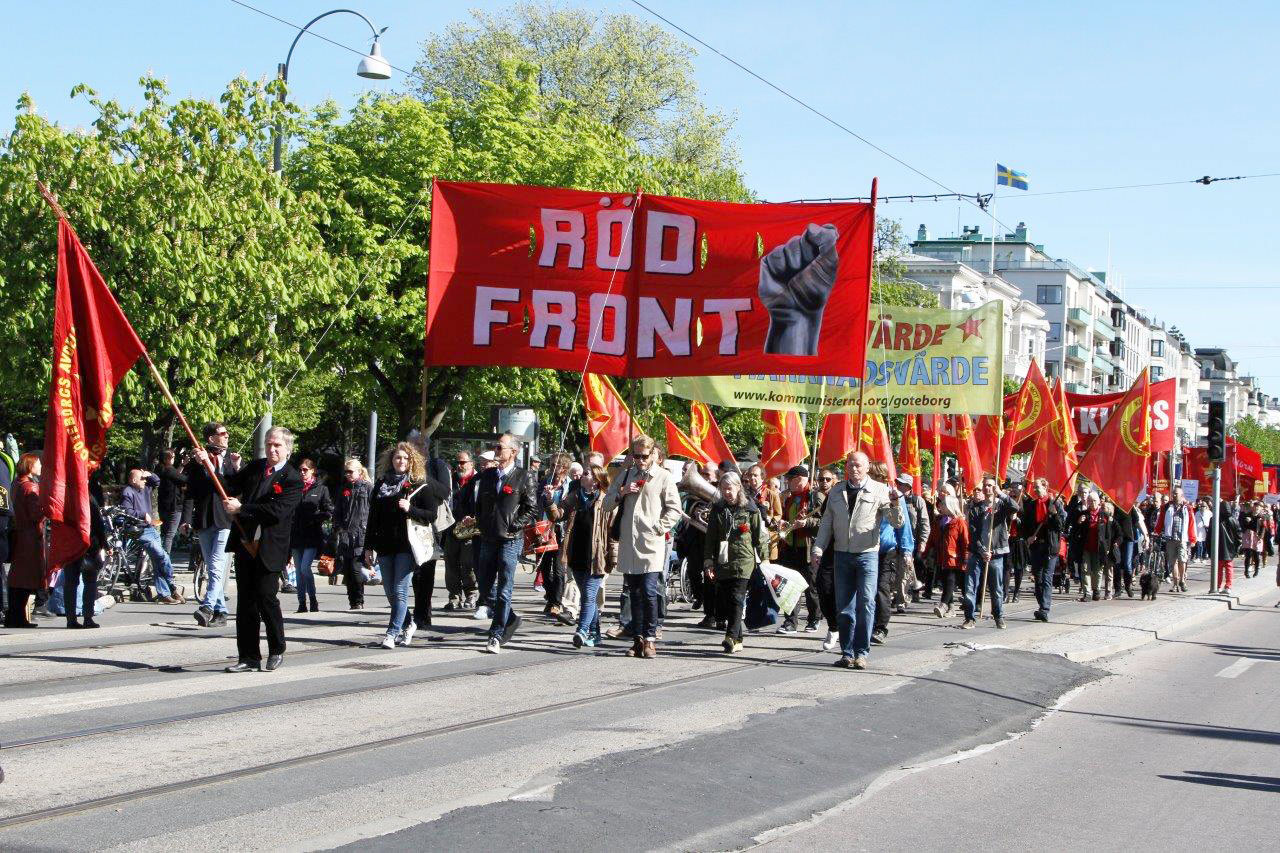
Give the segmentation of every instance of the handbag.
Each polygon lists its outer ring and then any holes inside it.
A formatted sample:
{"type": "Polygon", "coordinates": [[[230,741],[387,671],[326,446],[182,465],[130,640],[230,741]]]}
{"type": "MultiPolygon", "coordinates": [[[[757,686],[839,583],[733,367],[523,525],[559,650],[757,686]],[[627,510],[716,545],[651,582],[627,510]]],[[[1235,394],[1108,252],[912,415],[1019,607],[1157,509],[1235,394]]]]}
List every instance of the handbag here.
{"type": "MultiPolygon", "coordinates": [[[[419,566],[436,559],[440,556],[434,523],[425,524],[418,522],[411,517],[406,517],[408,543],[416,563],[419,566]]],[[[424,486],[420,486],[407,496],[410,501],[424,486]]]]}
{"type": "Polygon", "coordinates": [[[313,566],[316,573],[323,576],[332,576],[334,572],[335,562],[334,557],[326,555],[318,557],[314,560],[313,566]]]}

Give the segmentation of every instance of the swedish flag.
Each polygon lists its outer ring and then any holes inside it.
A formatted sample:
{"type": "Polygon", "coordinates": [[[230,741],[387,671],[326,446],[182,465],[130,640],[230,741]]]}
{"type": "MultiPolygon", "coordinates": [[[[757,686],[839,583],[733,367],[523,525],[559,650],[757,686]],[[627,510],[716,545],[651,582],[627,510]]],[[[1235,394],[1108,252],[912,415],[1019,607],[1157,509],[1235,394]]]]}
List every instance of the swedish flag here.
{"type": "Polygon", "coordinates": [[[1026,173],[1010,169],[1001,164],[997,164],[996,171],[996,183],[999,185],[1008,186],[1017,189],[1024,190],[1028,190],[1028,182],[1026,173]]]}

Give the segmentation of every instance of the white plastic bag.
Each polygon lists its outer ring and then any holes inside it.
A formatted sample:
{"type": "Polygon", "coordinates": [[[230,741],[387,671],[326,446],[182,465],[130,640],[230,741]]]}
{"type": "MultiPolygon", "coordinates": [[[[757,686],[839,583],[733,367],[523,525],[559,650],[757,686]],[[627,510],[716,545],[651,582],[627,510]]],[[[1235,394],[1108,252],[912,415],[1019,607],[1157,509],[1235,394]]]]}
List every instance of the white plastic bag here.
{"type": "Polygon", "coordinates": [[[759,568],[764,577],[767,586],[781,613],[789,615],[794,611],[801,597],[808,585],[798,571],[769,562],[762,562],[759,568]]]}

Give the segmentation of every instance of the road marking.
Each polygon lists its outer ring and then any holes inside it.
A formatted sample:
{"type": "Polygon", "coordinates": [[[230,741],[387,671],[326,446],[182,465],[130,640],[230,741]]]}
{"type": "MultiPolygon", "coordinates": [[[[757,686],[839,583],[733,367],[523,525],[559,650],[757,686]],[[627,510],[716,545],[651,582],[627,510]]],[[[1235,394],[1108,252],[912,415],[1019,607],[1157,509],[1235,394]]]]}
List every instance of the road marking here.
{"type": "Polygon", "coordinates": [[[1217,677],[1228,678],[1236,678],[1258,662],[1256,658],[1242,658],[1226,667],[1216,674],[1217,677]]]}

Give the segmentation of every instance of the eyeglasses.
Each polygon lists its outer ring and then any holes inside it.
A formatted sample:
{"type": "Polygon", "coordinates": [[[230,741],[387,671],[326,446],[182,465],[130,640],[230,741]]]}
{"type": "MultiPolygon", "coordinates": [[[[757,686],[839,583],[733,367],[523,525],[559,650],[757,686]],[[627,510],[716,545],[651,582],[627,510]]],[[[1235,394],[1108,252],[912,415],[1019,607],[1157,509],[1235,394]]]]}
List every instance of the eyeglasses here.
{"type": "Polygon", "coordinates": [[[631,458],[638,460],[643,460],[648,458],[649,454],[647,453],[633,453],[631,458]]]}
{"type": "Polygon", "coordinates": [[[216,432],[212,435],[220,437],[224,436],[228,436],[229,434],[227,430],[223,429],[216,432]]]}

